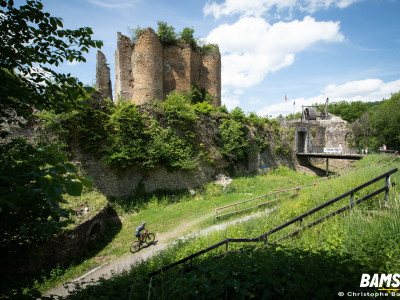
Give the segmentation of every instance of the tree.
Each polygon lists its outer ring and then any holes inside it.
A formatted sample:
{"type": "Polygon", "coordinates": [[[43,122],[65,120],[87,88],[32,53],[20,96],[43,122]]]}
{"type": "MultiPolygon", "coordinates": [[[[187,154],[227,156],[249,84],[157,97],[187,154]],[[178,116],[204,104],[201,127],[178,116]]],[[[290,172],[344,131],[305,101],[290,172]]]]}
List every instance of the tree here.
{"type": "Polygon", "coordinates": [[[357,146],[362,147],[368,147],[369,145],[369,136],[371,131],[370,126],[370,115],[368,112],[364,112],[359,119],[357,119],[352,125],[351,123],[351,128],[353,132],[354,139],[357,146]]]}
{"type": "MultiPolygon", "coordinates": [[[[80,28],[75,30],[63,29],[63,24],[61,18],[51,17],[49,13],[42,11],[43,5],[40,0],[30,0],[19,7],[15,7],[13,0],[0,0],[0,29],[1,33],[0,38],[0,125],[5,122],[11,123],[20,121],[19,116],[27,120],[33,116],[32,109],[42,110],[49,109],[60,111],[70,109],[80,96],[84,96],[84,88],[80,81],[69,74],[61,74],[52,69],[51,66],[57,66],[65,61],[74,62],[72,61],[85,62],[83,52],[88,52],[90,47],[101,47],[103,42],[91,39],[92,31],[89,27],[80,28]]],[[[3,130],[2,137],[7,134],[3,130]]]]}
{"type": "Polygon", "coordinates": [[[400,147],[400,93],[395,93],[387,100],[374,110],[371,116],[371,126],[375,137],[374,140],[376,147],[385,144],[391,147],[400,147]]]}
{"type": "Polygon", "coordinates": [[[351,123],[357,120],[365,112],[371,107],[372,103],[367,103],[359,101],[350,102],[350,103],[346,101],[340,101],[342,102],[338,102],[329,104],[328,109],[329,113],[331,113],[340,117],[344,120],[345,120],[351,123]]]}
{"type": "MultiPolygon", "coordinates": [[[[88,52],[91,47],[101,48],[103,42],[91,39],[92,30],[87,27],[74,30],[63,29],[62,20],[42,11],[43,5],[40,0],[27,0],[25,4],[16,8],[12,0],[0,0],[0,86],[0,118],[1,138],[8,136],[2,125],[14,123],[22,125],[24,121],[33,118],[36,110],[68,111],[79,104],[79,100],[87,96],[81,82],[69,74],[62,74],[53,69],[65,61],[72,61],[84,62],[83,52],[88,52]]],[[[0,224],[2,229],[0,235],[0,249],[8,251],[12,249],[17,256],[26,245],[33,244],[51,235],[59,228],[61,217],[66,217],[68,213],[60,208],[59,203],[63,201],[62,195],[66,193],[76,196],[81,194],[82,184],[87,185],[89,180],[77,176],[74,166],[67,162],[67,157],[53,146],[28,144],[25,140],[13,140],[9,142],[2,140],[0,144],[0,224]]],[[[2,257],[2,264],[6,258],[2,257]]]]}

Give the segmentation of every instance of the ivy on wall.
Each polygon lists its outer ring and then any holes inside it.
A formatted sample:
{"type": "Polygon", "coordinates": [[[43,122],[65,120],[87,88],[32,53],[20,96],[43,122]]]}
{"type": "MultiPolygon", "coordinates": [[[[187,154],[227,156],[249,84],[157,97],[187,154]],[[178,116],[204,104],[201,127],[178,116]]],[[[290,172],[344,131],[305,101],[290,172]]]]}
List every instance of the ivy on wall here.
{"type": "Polygon", "coordinates": [[[216,108],[210,104],[211,96],[205,91],[193,85],[190,91],[180,93],[174,92],[169,95],[165,101],[154,100],[140,106],[124,101],[120,101],[116,104],[100,99],[93,100],[96,96],[92,95],[92,101],[69,113],[60,114],[46,113],[41,116],[45,127],[56,133],[53,139],[65,150],[69,149],[73,140],[78,141],[81,149],[88,154],[100,158],[106,163],[119,169],[124,170],[133,164],[143,168],[153,168],[162,165],[170,169],[190,170],[196,167],[200,159],[204,160],[211,164],[217,153],[211,153],[211,148],[215,149],[231,163],[246,161],[252,144],[261,152],[267,150],[272,140],[275,146],[272,150],[279,155],[290,155],[290,146],[281,141],[283,136],[288,134],[281,130],[278,121],[260,117],[255,114],[246,115],[240,108],[235,108],[230,114],[224,106],[216,108]],[[199,132],[206,132],[209,137],[205,139],[199,132]]]}

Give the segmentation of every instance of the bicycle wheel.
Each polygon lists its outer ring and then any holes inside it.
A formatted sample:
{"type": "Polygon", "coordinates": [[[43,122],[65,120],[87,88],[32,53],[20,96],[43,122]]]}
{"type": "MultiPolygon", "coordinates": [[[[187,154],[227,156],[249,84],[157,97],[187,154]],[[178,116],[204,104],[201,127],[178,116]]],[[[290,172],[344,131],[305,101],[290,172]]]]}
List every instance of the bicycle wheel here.
{"type": "Polygon", "coordinates": [[[135,241],[131,243],[130,250],[131,253],[135,253],[140,249],[140,245],[138,241],[135,241]]]}
{"type": "Polygon", "coordinates": [[[150,233],[146,236],[146,240],[145,241],[147,245],[148,243],[148,245],[154,242],[155,238],[155,234],[151,233],[150,233]]]}

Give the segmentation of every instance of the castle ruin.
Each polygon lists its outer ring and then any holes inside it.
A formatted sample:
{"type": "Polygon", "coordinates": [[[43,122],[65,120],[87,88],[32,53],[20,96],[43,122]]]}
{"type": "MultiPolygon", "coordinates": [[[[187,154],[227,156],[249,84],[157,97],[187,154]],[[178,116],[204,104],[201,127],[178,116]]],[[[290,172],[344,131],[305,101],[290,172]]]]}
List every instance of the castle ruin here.
{"type": "MultiPolygon", "coordinates": [[[[212,104],[215,106],[221,106],[221,58],[220,53],[212,53],[202,54],[183,43],[171,45],[162,43],[152,28],[146,28],[139,36],[135,44],[127,37],[118,32],[117,47],[115,54],[115,74],[116,72],[114,102],[121,98],[139,105],[144,103],[152,99],[165,99],[170,92],[177,91],[190,90],[191,84],[195,84],[200,87],[206,89],[213,97],[212,104]]],[[[108,82],[98,78],[105,74],[104,70],[97,68],[96,74],[97,89],[109,95],[108,90],[105,86],[108,82]]]]}

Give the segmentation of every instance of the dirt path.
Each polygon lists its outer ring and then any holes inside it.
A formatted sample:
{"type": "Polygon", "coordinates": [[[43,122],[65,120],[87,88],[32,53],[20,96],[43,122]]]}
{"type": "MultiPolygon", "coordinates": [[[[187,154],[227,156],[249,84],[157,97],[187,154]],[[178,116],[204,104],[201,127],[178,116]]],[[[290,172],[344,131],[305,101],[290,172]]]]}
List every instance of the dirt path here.
{"type": "Polygon", "coordinates": [[[74,288],[76,282],[84,286],[86,283],[91,284],[91,282],[96,281],[101,277],[108,279],[113,275],[128,271],[133,266],[139,262],[146,260],[156,255],[168,246],[171,239],[183,239],[194,236],[201,235],[205,235],[216,230],[222,230],[230,225],[250,219],[270,212],[274,209],[270,209],[234,220],[209,227],[196,233],[192,233],[185,236],[180,236],[200,222],[214,215],[215,214],[209,214],[187,223],[182,224],[175,230],[165,234],[156,237],[155,242],[151,245],[143,247],[140,251],[134,254],[130,253],[113,261],[108,262],[100,266],[93,269],[80,277],[75,279],[68,283],[61,284],[57,287],[46,292],[43,296],[48,296],[52,295],[57,296],[67,296],[74,288]]]}

